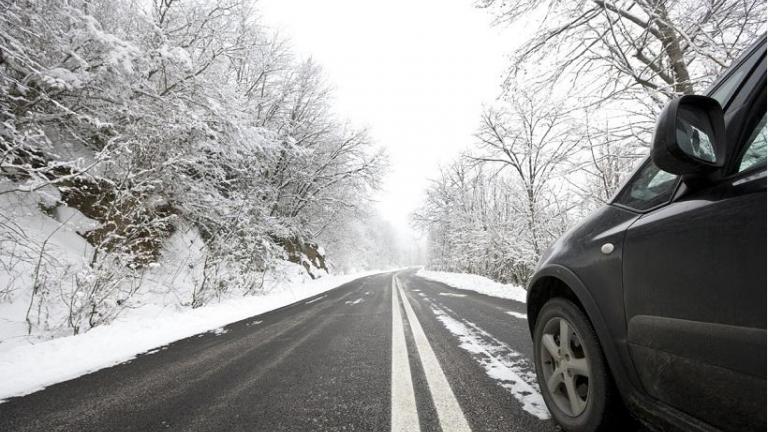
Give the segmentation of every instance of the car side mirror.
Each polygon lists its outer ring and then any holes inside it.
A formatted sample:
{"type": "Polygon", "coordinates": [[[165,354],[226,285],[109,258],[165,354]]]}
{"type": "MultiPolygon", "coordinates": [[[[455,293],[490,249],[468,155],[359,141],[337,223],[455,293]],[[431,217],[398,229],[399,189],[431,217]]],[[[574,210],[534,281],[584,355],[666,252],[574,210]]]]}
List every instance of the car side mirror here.
{"type": "Polygon", "coordinates": [[[654,135],[651,156],[655,164],[664,171],[674,174],[683,175],[707,173],[723,166],[725,157],[725,126],[723,111],[718,101],[709,97],[694,95],[685,95],[671,100],[660,114],[654,135]]]}

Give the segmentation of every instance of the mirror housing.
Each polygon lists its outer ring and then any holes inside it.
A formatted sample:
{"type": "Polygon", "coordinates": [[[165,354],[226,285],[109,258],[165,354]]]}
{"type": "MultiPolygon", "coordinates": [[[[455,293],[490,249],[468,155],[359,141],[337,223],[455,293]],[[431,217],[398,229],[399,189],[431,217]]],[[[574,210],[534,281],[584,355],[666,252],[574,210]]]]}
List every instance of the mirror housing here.
{"type": "Polygon", "coordinates": [[[718,101],[707,96],[685,95],[674,99],[668,103],[659,116],[653,138],[651,156],[655,164],[661,169],[670,173],[680,175],[705,174],[723,166],[725,158],[725,124],[723,111],[718,101]]]}

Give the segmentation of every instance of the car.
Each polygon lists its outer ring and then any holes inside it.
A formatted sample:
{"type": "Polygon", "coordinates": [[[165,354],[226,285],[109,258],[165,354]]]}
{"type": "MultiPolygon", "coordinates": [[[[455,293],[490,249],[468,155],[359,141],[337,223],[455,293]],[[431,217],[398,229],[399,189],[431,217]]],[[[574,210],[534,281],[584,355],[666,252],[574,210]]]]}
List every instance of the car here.
{"type": "Polygon", "coordinates": [[[528,285],[527,310],[534,348],[535,368],[543,397],[555,421],[568,432],[627,430],[628,424],[658,430],[715,431],[766,431],[766,40],[764,35],[714,83],[706,95],[684,95],[671,100],[659,116],[649,155],[609,203],[558,239],[543,255],[528,285]]]}

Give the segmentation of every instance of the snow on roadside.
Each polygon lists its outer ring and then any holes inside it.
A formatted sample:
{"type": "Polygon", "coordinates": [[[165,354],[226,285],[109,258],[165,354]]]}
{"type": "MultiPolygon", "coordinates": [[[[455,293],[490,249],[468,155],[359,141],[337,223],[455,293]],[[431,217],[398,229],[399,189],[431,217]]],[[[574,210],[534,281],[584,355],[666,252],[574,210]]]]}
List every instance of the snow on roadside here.
{"type": "Polygon", "coordinates": [[[524,356],[496,338],[472,322],[454,317],[453,311],[447,308],[441,308],[427,300],[435,316],[444,326],[448,330],[459,339],[461,348],[469,352],[473,357],[484,369],[487,375],[508,391],[522,406],[525,411],[542,420],[550,419],[550,415],[539,389],[533,366],[524,356]]]}
{"type": "Polygon", "coordinates": [[[83,334],[58,338],[35,344],[13,346],[3,351],[0,344],[0,403],[6,398],[25,395],[42,389],[50,385],[78,377],[94,371],[130,360],[137,355],[187,337],[207,331],[220,331],[225,325],[297,302],[330,290],[358,278],[380,272],[371,271],[351,275],[327,276],[320,279],[301,283],[282,283],[264,295],[232,298],[221,302],[196,309],[175,311],[149,305],[119,317],[111,324],[95,328],[83,334]]]}
{"type": "Polygon", "coordinates": [[[513,284],[502,284],[482,276],[471,274],[431,271],[427,271],[422,268],[415,274],[423,278],[443,283],[457,289],[473,291],[486,295],[525,303],[527,292],[524,288],[513,284]]]}

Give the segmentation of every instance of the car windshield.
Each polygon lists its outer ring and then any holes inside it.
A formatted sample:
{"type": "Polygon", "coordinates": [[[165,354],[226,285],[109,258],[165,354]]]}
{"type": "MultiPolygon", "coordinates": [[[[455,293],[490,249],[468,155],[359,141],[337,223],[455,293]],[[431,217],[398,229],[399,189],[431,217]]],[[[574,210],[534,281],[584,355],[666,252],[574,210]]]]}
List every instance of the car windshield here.
{"type": "Polygon", "coordinates": [[[709,91],[710,96],[720,102],[721,106],[725,109],[731,100],[741,84],[756,65],[763,57],[762,52],[758,52],[750,56],[751,52],[746,52],[735,64],[727,78],[715,84],[715,87],[709,91]]]}

